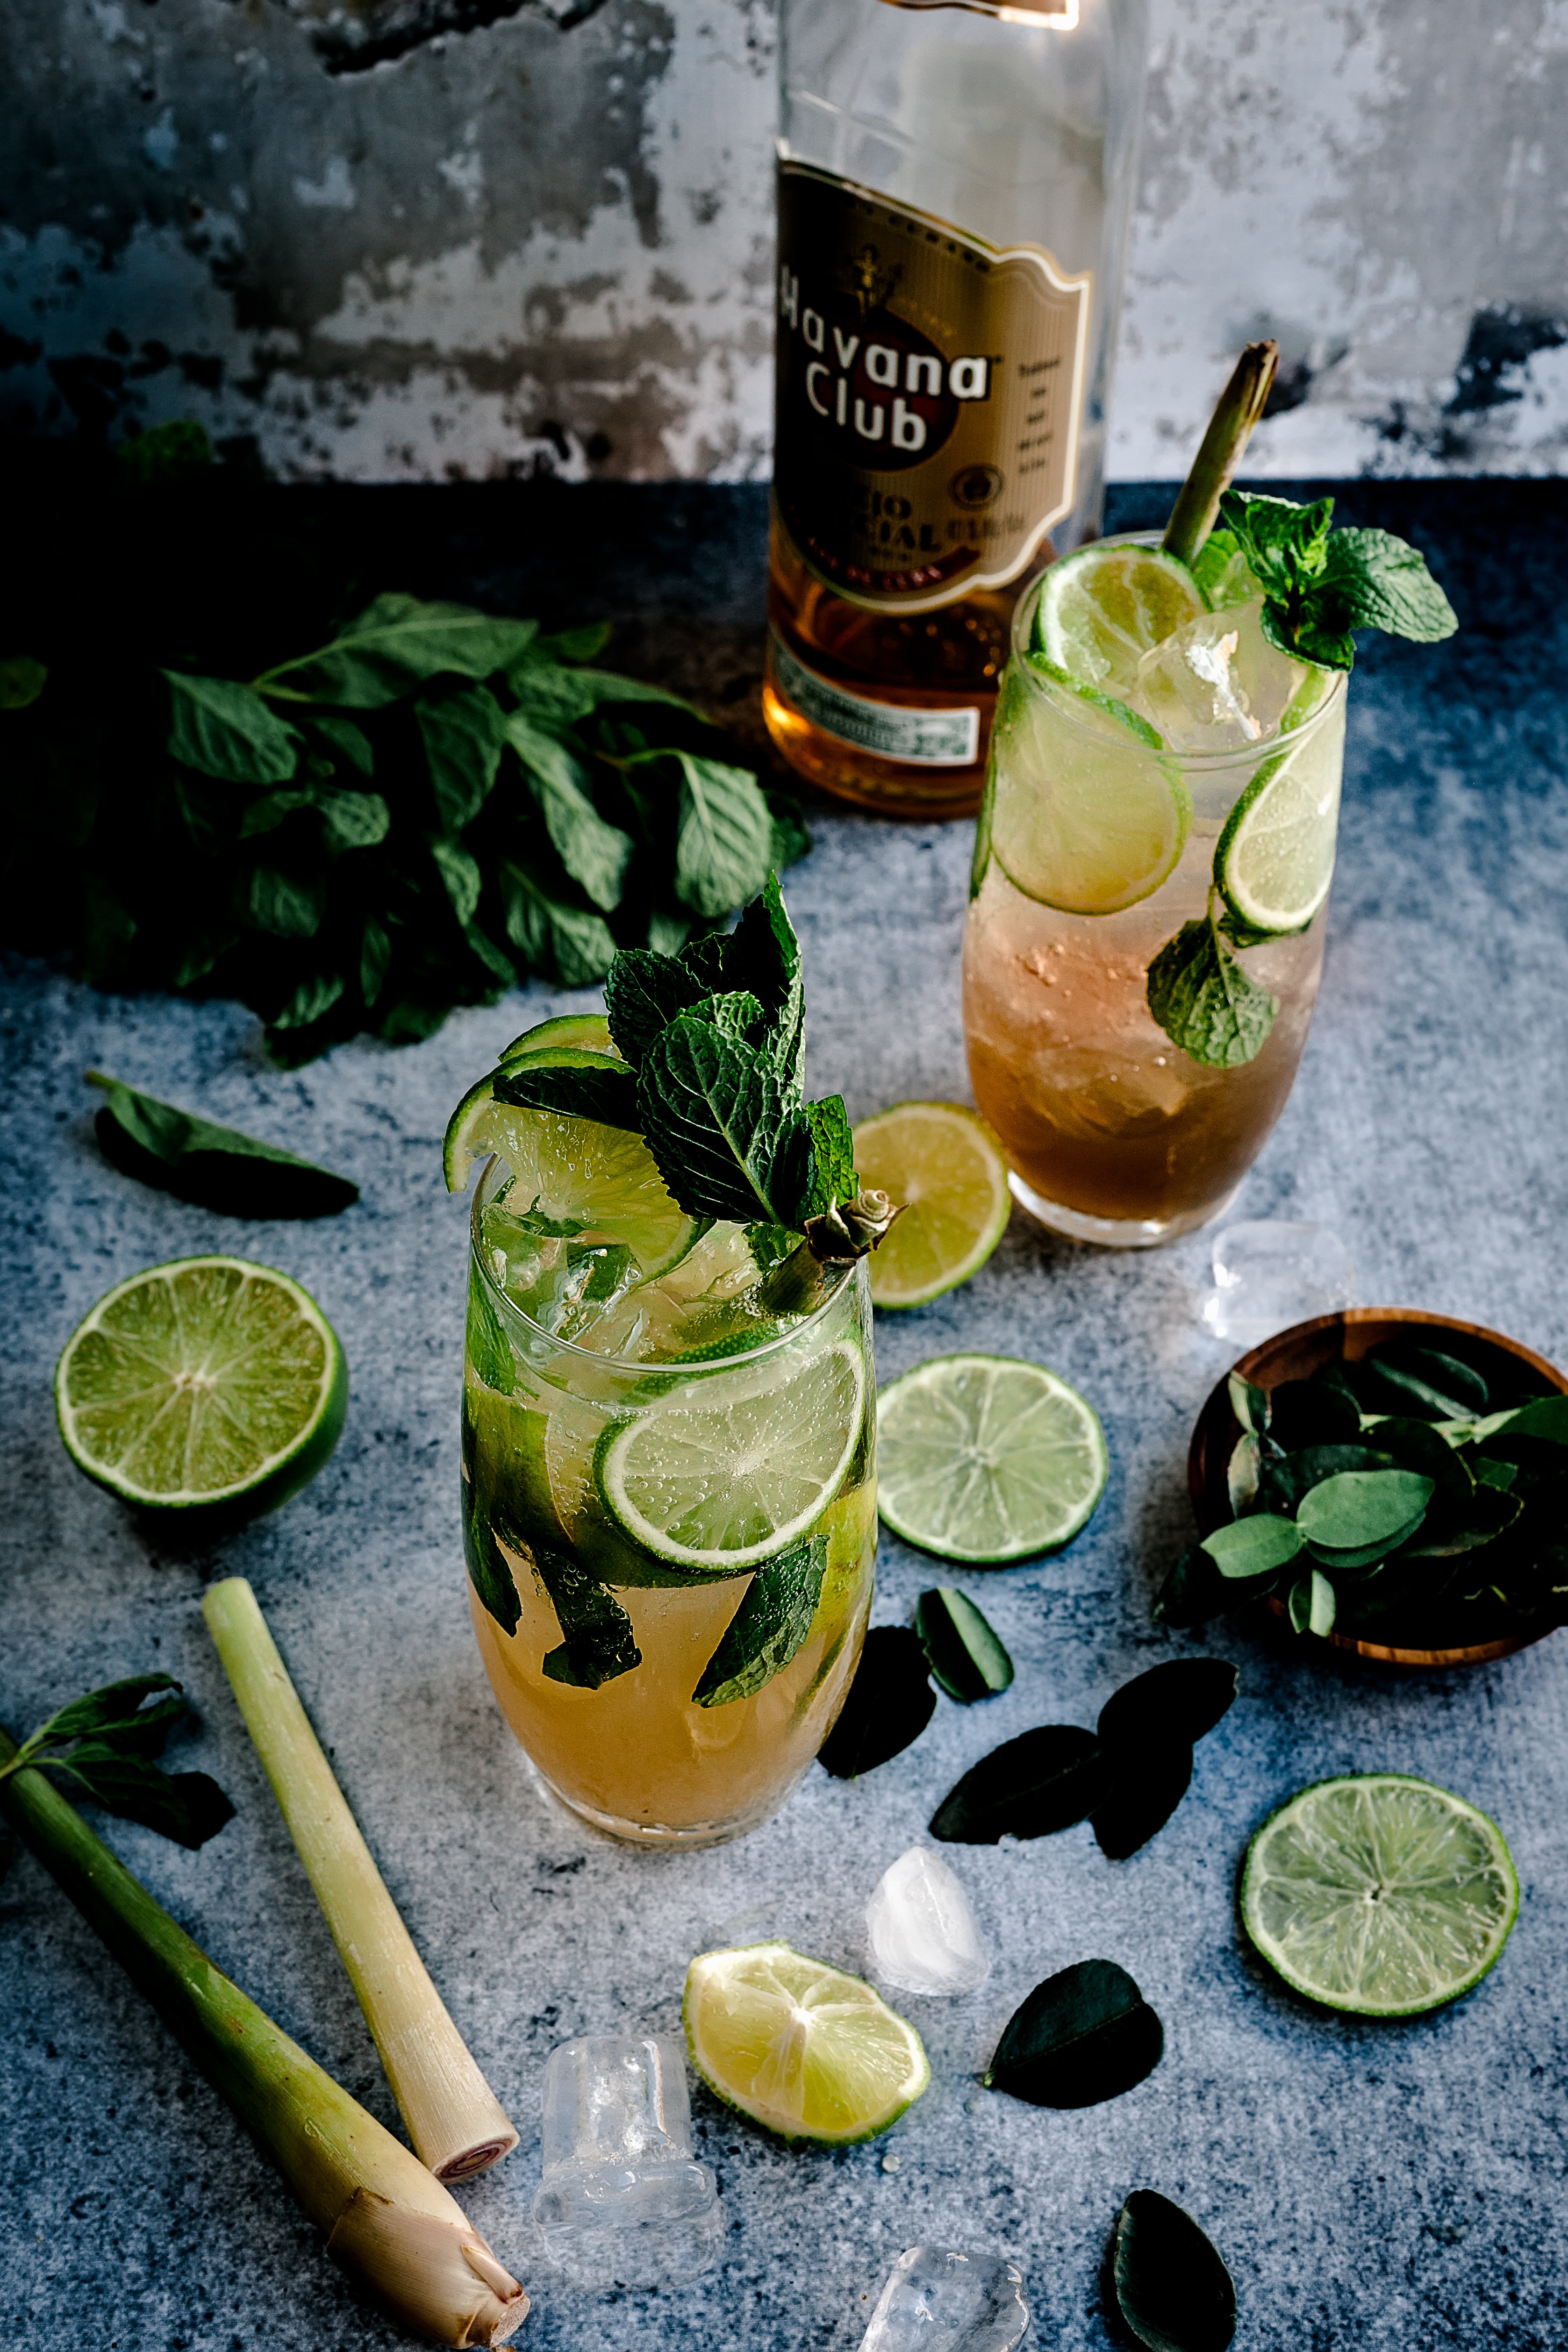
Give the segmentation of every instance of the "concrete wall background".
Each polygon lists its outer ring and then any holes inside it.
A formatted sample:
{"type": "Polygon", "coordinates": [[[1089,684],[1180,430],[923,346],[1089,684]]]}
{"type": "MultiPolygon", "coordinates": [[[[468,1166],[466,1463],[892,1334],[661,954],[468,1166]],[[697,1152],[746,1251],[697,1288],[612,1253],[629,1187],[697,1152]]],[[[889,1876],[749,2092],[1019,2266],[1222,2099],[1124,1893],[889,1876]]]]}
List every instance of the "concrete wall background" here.
{"type": "MultiPolygon", "coordinates": [[[[761,478],[769,468],[773,13],[767,0],[8,0],[0,26],[0,83],[9,94],[0,164],[0,420],[26,431],[110,430],[194,414],[220,439],[248,436],[277,475],[381,480],[507,476],[761,478]]],[[[1113,475],[1179,475],[1237,345],[1260,331],[1280,337],[1287,402],[1252,445],[1258,473],[1556,472],[1568,454],[1568,0],[1153,0],[1153,76],[1113,418],[1113,475]]]]}

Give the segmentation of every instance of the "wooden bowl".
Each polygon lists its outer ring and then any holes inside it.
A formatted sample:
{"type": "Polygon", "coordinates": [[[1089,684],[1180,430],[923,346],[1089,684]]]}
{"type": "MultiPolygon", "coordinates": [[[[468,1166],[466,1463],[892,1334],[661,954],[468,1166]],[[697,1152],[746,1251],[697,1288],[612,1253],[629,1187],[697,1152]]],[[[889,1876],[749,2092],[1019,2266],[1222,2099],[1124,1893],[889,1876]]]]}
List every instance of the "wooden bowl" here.
{"type": "MultiPolygon", "coordinates": [[[[1568,1377],[1531,1349],[1488,1328],[1415,1308],[1372,1307],[1349,1309],[1311,1319],[1280,1332],[1239,1358],[1233,1370],[1267,1391],[1284,1381],[1308,1378],[1331,1360],[1358,1361],[1381,1342],[1417,1333],[1463,1335],[1484,1371],[1489,1349],[1526,1368],[1556,1391],[1568,1393],[1568,1377]]],[[[1228,1463],[1242,1433],[1230,1402],[1226,1376],[1215,1388],[1196,1422],[1189,1453],[1189,1491],[1203,1537],[1231,1518],[1227,1485],[1228,1463]]],[[[1522,1650],[1554,1628],[1539,1633],[1507,1635],[1468,1646],[1436,1649],[1381,1644],[1333,1631],[1326,1638],[1333,1647],[1391,1664],[1415,1668],[1478,1664],[1522,1650]]],[[[1286,1603],[1276,1594],[1268,1605],[1283,1617],[1286,1603]]]]}

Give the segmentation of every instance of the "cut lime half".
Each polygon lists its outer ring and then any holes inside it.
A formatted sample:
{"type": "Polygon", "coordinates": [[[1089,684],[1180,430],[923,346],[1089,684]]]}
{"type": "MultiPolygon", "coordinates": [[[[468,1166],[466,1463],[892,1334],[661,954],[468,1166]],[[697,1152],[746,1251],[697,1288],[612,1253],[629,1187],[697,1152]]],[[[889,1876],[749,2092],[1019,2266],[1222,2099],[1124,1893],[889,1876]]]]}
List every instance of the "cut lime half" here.
{"type": "Polygon", "coordinates": [[[1043,576],[1033,623],[1032,646],[1079,686],[1096,688],[1126,701],[1136,687],[1139,663],[1156,645],[1208,609],[1205,596],[1186,564],[1158,548],[1100,541],[1058,561],[1043,576]]]}
{"type": "Polygon", "coordinates": [[[1035,902],[1089,917],[1119,912],[1152,895],[1181,860],[1192,821],[1192,801],[1178,762],[1162,751],[1155,730],[1110,697],[1082,691],[1060,677],[1015,673],[1004,682],[993,737],[989,848],[1016,888],[1035,902]]]}
{"type": "Polygon", "coordinates": [[[214,1255],[175,1261],[135,1274],[107,1293],[73,1332],[56,1367],[55,1395],[60,1435],[75,1465],[97,1483],[137,1507],[185,1516],[243,1518],[275,1508],[301,1488],[327,1461],[342,1430],[347,1401],[347,1367],[335,1333],[310,1297],[286,1274],[240,1258],[214,1255]]]}
{"type": "Polygon", "coordinates": [[[574,1047],[621,1058],[613,1039],[606,1015],[601,1012],[555,1016],[521,1034],[504,1049],[499,1059],[503,1066],[520,1055],[550,1047],[574,1047]]]}
{"type": "Polygon", "coordinates": [[[521,1115],[512,1107],[496,1102],[495,1081],[514,1070],[529,1066],[581,1068],[624,1067],[615,1054],[559,1043],[521,1051],[509,1051],[509,1056],[468,1089],[449,1119],[443,1144],[443,1168],[448,1192],[466,1190],[476,1160],[500,1147],[500,1138],[510,1131],[506,1122],[521,1115]]]}
{"type": "Polygon", "coordinates": [[[1083,1528],[1102,1494],[1110,1467],[1099,1416],[1079,1392],[1046,1367],[1020,1360],[974,1354],[932,1358],[884,1389],[879,1402],[879,1510],[885,1524],[906,1541],[942,1558],[981,1565],[1004,1565],[1061,1547],[1083,1528]]]}
{"type": "Polygon", "coordinates": [[[787,2137],[836,2146],[863,2141],[887,2130],[929,2086],[930,2071],[920,2035],[866,1983],[777,1941],[698,1955],[689,1966],[682,2010],[688,2044],[694,2069],[720,2099],[769,2130],[787,2137]]]}
{"type": "Polygon", "coordinates": [[[663,1562],[715,1575],[735,1575],[757,1567],[807,1534],[841,1486],[859,1440],[865,1407],[865,1374],[859,1348],[846,1339],[826,1347],[784,1345],[755,1367],[683,1381],[641,1414],[607,1424],[595,1450],[593,1477],[605,1510],[626,1535],[663,1562]]]}
{"type": "MultiPolygon", "coordinates": [[[[1214,877],[1228,907],[1255,930],[1273,935],[1298,932],[1308,927],[1328,896],[1334,866],[1342,761],[1342,730],[1331,718],[1294,746],[1289,741],[1259,771],[1237,801],[1221,833],[1215,854],[1214,877]]],[[[1311,673],[1286,712],[1284,727],[1300,726],[1320,705],[1333,681],[1326,673],[1311,673]]]]}
{"type": "Polygon", "coordinates": [[[969,1279],[991,1256],[1006,1227],[1011,1204],[1005,1158],[998,1140],[978,1112],[952,1103],[916,1101],[898,1104],[858,1126],[854,1131],[855,1163],[862,1183],[886,1191],[904,1210],[871,1257],[869,1280],[873,1304],[885,1309],[922,1306],[969,1279]]]}
{"type": "Polygon", "coordinates": [[[1369,2016],[1399,2017],[1428,2011],[1468,1991],[1492,1967],[1508,1937],[1519,1906],[1519,1883],[1506,1843],[1494,1822],[1466,1801],[1429,1782],[1400,1774],[1367,1774],[1325,1780],[1305,1789],[1272,1817],[1251,1841],[1242,1882],[1241,1908],[1245,1929],[1262,1956],[1294,1989],[1328,2006],[1369,2016]]]}

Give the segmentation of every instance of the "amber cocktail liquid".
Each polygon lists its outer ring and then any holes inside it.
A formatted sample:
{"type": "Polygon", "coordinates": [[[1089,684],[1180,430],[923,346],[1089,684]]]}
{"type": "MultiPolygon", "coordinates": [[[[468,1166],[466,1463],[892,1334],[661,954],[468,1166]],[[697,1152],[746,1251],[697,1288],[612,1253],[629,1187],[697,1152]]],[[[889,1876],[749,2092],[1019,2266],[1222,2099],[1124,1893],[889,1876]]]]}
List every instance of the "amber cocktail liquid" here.
{"type": "Polygon", "coordinates": [[[1261,1051],[1236,1067],[1204,1066],[1156,1025],[1147,1003],[1148,966],[1182,927],[1215,909],[1215,852],[1229,814],[1249,786],[1289,770],[1294,806],[1310,805],[1332,845],[1343,752],[1344,677],[1324,676],[1317,711],[1289,735],[1277,732],[1279,710],[1306,673],[1270,651],[1258,634],[1256,609],[1209,614],[1187,634],[1212,654],[1250,677],[1267,723],[1247,714],[1258,739],[1238,748],[1195,753],[1150,750],[1116,718],[1044,674],[1026,658],[1033,596],[1019,610],[1016,656],[1002,697],[993,746],[994,782],[981,822],[963,955],[964,1027],[974,1098],[1006,1149],[1015,1196],[1045,1223],[1080,1239],[1132,1247],[1163,1242],[1205,1223],[1226,1206],[1282,1111],[1304,1047],[1319,985],[1327,919],[1326,898],[1303,930],[1246,947],[1238,962],[1279,1006],[1261,1051]],[[1159,864],[1160,826],[1169,824],[1172,866],[1155,888],[1113,911],[1081,911],[1126,896],[1141,861],[1159,864]]]}
{"type": "Polygon", "coordinates": [[[888,814],[959,815],[978,803],[993,712],[1019,586],[1041,562],[1098,530],[1102,491],[1104,421],[1144,75],[1145,0],[1024,0],[1003,10],[984,0],[785,0],[782,21],[774,485],[766,719],[776,744],[795,767],[825,788],[888,814]]]}

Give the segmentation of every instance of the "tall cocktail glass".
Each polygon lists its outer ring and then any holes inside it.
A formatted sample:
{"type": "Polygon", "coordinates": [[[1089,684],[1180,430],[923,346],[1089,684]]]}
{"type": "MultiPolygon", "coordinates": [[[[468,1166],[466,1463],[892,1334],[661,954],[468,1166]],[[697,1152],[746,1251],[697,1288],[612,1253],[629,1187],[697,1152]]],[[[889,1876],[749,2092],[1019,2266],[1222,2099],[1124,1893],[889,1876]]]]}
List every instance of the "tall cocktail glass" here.
{"type": "Polygon", "coordinates": [[[714,1843],[758,1826],[780,1809],[830,1731],[858,1661],[872,1594],[876,1539],[874,1392],[866,1265],[832,1270],[829,1294],[805,1319],[784,1328],[726,1308],[742,1296],[746,1245],[740,1227],[713,1226],[673,1274],[592,1320],[583,1345],[530,1318],[498,1278],[496,1221],[511,1173],[498,1155],[483,1172],[474,1198],[463,1417],[463,1512],[472,1615],[481,1656],[500,1708],[540,1778],[575,1813],[610,1833],[647,1843],[714,1843]],[[679,1532],[651,1550],[628,1532],[650,1479],[662,1504],[698,1453],[711,1462],[715,1443],[733,1447],[732,1545],[746,1544],[747,1481],[764,1465],[775,1497],[796,1449],[804,1524],[745,1573],[712,1573],[679,1558],[679,1532]]]}
{"type": "Polygon", "coordinates": [[[1147,968],[1184,923],[1224,910],[1214,893],[1215,850],[1227,818],[1247,788],[1286,761],[1330,829],[1336,821],[1343,756],[1345,677],[1314,672],[1315,706],[1299,726],[1232,749],[1199,752],[1153,751],[1120,719],[1027,659],[1037,589],[1021,600],[996,720],[963,957],[967,1056],[976,1101],[1006,1148],[1015,1197],[1046,1224],[1082,1240],[1125,1247],[1158,1244],[1205,1223],[1226,1208],[1282,1111],[1304,1048],[1320,982],[1327,897],[1304,929],[1237,950],[1240,969],[1278,1000],[1279,1011],[1256,1057],[1229,1067],[1204,1066],[1173,1043],[1150,1014],[1147,968]],[[1133,877],[1164,781],[1172,796],[1173,866],[1149,893],[1116,906],[1121,859],[1133,877]],[[1026,890],[1008,872],[1013,842],[1047,835],[1059,881],[1030,874],[1026,890]],[[1131,855],[1115,829],[1137,835],[1131,855]]]}

